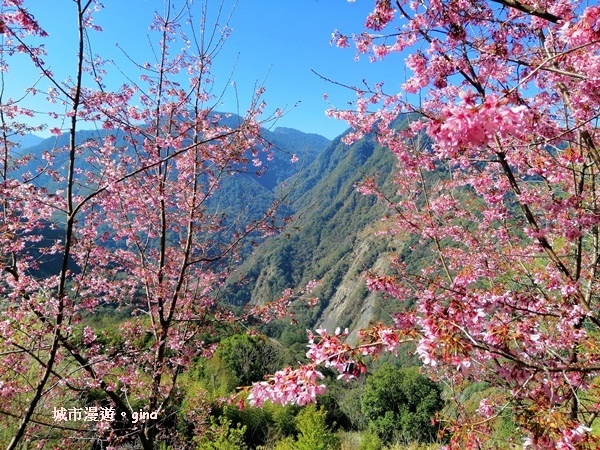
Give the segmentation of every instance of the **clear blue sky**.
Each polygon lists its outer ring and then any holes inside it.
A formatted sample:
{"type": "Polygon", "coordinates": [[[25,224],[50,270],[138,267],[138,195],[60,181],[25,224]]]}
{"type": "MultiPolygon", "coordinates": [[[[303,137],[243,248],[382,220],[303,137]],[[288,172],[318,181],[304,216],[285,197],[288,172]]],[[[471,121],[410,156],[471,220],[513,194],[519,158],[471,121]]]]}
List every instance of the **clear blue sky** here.
{"type": "MultiPolygon", "coordinates": [[[[333,138],[348,128],[344,122],[328,119],[323,112],[329,107],[322,94],[328,93],[330,102],[341,108],[356,97],[353,92],[328,83],[312,73],[312,69],[333,80],[350,85],[360,85],[365,78],[372,84],[385,80],[388,91],[396,93],[404,79],[404,55],[397,55],[388,61],[372,63],[365,57],[356,62],[354,48],[340,49],[330,44],[331,33],[336,29],[349,34],[362,32],[366,16],[373,6],[373,0],[360,0],[350,3],[346,0],[238,0],[230,25],[234,31],[215,63],[213,71],[223,86],[235,67],[232,77],[237,86],[241,110],[246,106],[256,83],[265,80],[267,111],[298,105],[279,121],[275,126],[287,126],[333,138]]],[[[105,8],[96,14],[96,23],[103,28],[103,32],[90,32],[93,51],[117,62],[125,72],[135,76],[125,58],[115,46],[117,42],[138,61],[152,60],[148,42],[148,26],[155,10],[163,11],[163,0],[102,0],[105,8]]],[[[49,55],[47,60],[50,67],[61,80],[72,74],[76,55],[75,9],[72,0],[28,0],[25,4],[51,36],[44,39],[49,55]]],[[[6,79],[9,94],[16,98],[35,78],[35,72],[30,65],[16,63],[6,79]]],[[[237,107],[231,88],[220,110],[235,112],[237,107]]],[[[219,0],[208,0],[209,15],[215,14],[219,0]]],[[[39,108],[45,108],[42,95],[27,100],[39,102],[39,108]]],[[[225,0],[224,11],[230,12],[233,0],[225,0]]]]}

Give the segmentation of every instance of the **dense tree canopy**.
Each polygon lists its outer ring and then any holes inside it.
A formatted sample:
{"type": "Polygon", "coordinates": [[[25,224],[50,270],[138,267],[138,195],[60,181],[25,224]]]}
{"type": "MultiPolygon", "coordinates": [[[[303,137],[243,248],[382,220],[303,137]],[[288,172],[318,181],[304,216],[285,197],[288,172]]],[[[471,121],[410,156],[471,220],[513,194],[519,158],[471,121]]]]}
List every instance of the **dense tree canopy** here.
{"type": "Polygon", "coordinates": [[[382,367],[368,378],[362,401],[362,408],[369,421],[369,425],[386,443],[393,439],[407,443],[416,442],[434,442],[438,440],[438,427],[435,421],[435,415],[442,409],[441,388],[419,372],[418,368],[395,368],[388,365],[382,367]]]}
{"type": "Polygon", "coordinates": [[[236,377],[238,386],[247,386],[256,381],[262,379],[265,375],[273,372],[283,366],[283,349],[271,342],[264,336],[251,336],[238,334],[226,338],[220,341],[216,354],[220,357],[236,377]]]}

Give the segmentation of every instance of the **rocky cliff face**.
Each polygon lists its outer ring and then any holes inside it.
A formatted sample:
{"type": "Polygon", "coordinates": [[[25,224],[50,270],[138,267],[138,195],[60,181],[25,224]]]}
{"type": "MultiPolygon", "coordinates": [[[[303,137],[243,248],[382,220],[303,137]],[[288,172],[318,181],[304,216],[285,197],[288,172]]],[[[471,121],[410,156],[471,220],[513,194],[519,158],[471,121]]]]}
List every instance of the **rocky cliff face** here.
{"type": "Polygon", "coordinates": [[[348,269],[335,289],[325,308],[321,313],[317,321],[316,327],[334,331],[337,327],[350,329],[348,342],[353,343],[357,338],[357,330],[366,327],[371,323],[376,321],[385,320],[385,314],[380,296],[368,291],[365,284],[365,273],[385,271],[389,266],[389,252],[383,252],[377,255],[373,255],[373,247],[377,243],[373,241],[381,238],[370,236],[358,242],[352,253],[347,256],[350,262],[348,269]],[[364,262],[373,262],[367,266],[364,262]]]}

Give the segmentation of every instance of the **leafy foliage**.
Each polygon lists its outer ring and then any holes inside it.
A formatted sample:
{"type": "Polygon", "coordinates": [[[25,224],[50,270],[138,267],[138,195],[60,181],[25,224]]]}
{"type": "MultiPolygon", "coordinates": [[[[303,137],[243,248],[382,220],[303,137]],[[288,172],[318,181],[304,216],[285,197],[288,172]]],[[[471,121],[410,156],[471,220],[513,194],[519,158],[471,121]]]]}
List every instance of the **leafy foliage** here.
{"type": "Polygon", "coordinates": [[[413,441],[422,442],[433,442],[437,440],[439,427],[433,424],[434,417],[443,407],[440,388],[419,372],[418,368],[402,368],[398,369],[386,364],[368,378],[362,401],[362,408],[369,421],[369,427],[379,435],[384,442],[397,441],[408,443],[413,441]]]}
{"type": "Polygon", "coordinates": [[[226,338],[221,341],[216,354],[232,372],[236,380],[236,386],[247,386],[254,382],[260,380],[266,375],[272,373],[281,368],[284,364],[284,360],[283,349],[263,336],[250,336],[246,334],[238,334],[226,338]]]}
{"type": "Polygon", "coordinates": [[[231,422],[224,417],[226,416],[222,416],[217,420],[211,418],[210,428],[205,431],[199,439],[197,450],[245,450],[248,448],[244,442],[243,436],[245,432],[245,427],[231,427],[231,422]]]}
{"type": "Polygon", "coordinates": [[[295,440],[290,438],[280,441],[275,448],[277,450],[339,450],[340,444],[339,438],[331,431],[327,427],[325,418],[326,412],[322,409],[317,409],[313,404],[302,409],[296,418],[296,426],[298,430],[298,436],[295,440]]]}
{"type": "Polygon", "coordinates": [[[382,450],[383,444],[381,440],[376,433],[364,433],[362,437],[358,450],[382,450]]]}

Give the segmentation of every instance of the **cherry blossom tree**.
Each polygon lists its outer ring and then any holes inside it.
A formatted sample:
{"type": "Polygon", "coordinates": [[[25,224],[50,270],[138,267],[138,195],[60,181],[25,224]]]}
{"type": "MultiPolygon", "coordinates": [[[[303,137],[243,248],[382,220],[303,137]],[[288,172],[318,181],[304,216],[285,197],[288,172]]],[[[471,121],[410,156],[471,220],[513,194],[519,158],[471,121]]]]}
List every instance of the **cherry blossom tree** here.
{"type": "MultiPolygon", "coordinates": [[[[102,442],[102,449],[135,439],[144,449],[153,449],[160,438],[176,444],[176,432],[164,435],[177,412],[173,409],[183,393],[178,381],[194,358],[214,352],[212,336],[216,328],[237,319],[218,304],[220,288],[236,258],[237,246],[246,235],[275,231],[275,204],[258,221],[226,220],[210,201],[224,176],[243,169],[250,158],[269,146],[260,138],[263,88],[259,86],[243,117],[227,117],[215,111],[220,96],[210,69],[230,31],[223,6],[215,26],[207,23],[207,2],[167,2],[150,27],[155,60],[132,61],[135,72],[128,72],[122,87],[109,89],[121,70],[93,53],[93,40],[103,38],[93,16],[102,6],[94,0],[60,2],[78,33],[77,60],[66,82],[57,78],[45,63],[43,23],[35,20],[23,0],[2,0],[0,19],[2,73],[11,72],[11,57],[27,57],[40,78],[28,93],[48,97],[48,120],[64,124],[51,130],[56,136],[55,148],[44,153],[39,169],[30,156],[19,154],[18,136],[34,130],[22,119],[39,115],[25,106],[24,100],[8,98],[0,91],[1,195],[0,244],[3,270],[0,285],[0,440],[11,450],[29,441],[42,448],[46,443],[62,448],[89,448],[102,442]],[[133,314],[113,333],[86,325],[85,319],[105,307],[125,308],[133,314]],[[58,261],[49,273],[44,262],[58,261]]],[[[189,414],[206,414],[199,399],[200,410],[189,414]]]]}
{"type": "Polygon", "coordinates": [[[370,273],[367,287],[413,308],[396,315],[393,326],[380,325],[362,332],[362,343],[351,348],[344,340],[346,333],[320,331],[310,339],[311,365],[279,374],[253,388],[251,401],[310,401],[325,388],[319,382],[318,364],[338,368],[341,377],[351,378],[363,370],[365,357],[397,351],[402,342],[416,342],[416,352],[431,375],[445,383],[458,412],[444,423],[452,448],[500,448],[507,443],[489,442],[495,418],[510,412],[527,448],[598,448],[598,434],[591,432],[600,409],[597,379],[600,370],[599,307],[600,222],[598,176],[600,169],[598,119],[600,112],[600,6],[577,0],[376,0],[373,12],[366,18],[365,31],[351,35],[336,30],[331,41],[343,48],[355,44],[358,57],[368,57],[374,62],[405,51],[407,68],[412,72],[399,93],[388,93],[382,84],[355,86],[357,97],[351,109],[331,109],[329,115],[348,121],[354,130],[344,138],[348,144],[370,133],[398,157],[395,195],[384,194],[372,180],[364,180],[358,190],[377,196],[390,207],[386,232],[400,242],[414,242],[434,254],[425,270],[412,270],[400,256],[392,261],[395,273],[370,273]],[[477,380],[487,382],[492,394],[482,399],[476,412],[460,406],[461,389],[477,380]],[[407,119],[407,127],[398,127],[399,116],[407,119]]]}

